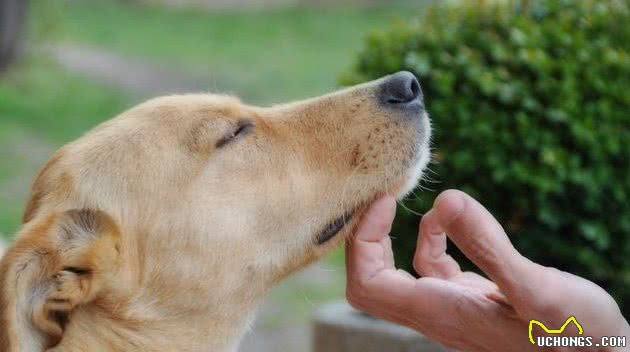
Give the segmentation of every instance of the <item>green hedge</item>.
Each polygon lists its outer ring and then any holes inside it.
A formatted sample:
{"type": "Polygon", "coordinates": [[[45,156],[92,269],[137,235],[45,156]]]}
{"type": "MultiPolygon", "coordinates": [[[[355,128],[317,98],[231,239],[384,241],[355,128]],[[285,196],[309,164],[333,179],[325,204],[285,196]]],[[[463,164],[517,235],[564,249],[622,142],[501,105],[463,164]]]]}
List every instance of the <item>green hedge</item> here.
{"type": "MultiPolygon", "coordinates": [[[[630,2],[608,0],[588,1],[466,1],[430,7],[413,23],[399,23],[369,37],[354,70],[341,78],[344,85],[360,82],[400,70],[410,70],[419,77],[435,129],[434,183],[424,183],[435,192],[419,191],[420,197],[407,203],[421,212],[428,210],[439,191],[450,188],[462,189],[481,201],[505,226],[517,248],[533,260],[587,277],[608,289],[626,309],[630,308],[630,2]]],[[[398,263],[410,263],[416,240],[418,217],[400,209],[394,229],[394,242],[398,263]]]]}

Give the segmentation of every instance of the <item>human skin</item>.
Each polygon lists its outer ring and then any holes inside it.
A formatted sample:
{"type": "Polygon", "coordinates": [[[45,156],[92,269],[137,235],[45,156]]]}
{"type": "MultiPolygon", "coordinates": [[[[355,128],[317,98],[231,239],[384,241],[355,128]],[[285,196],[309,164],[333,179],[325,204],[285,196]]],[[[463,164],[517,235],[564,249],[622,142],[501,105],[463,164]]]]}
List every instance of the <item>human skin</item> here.
{"type": "MultiPolygon", "coordinates": [[[[540,351],[544,349],[532,344],[528,337],[528,324],[532,318],[556,330],[571,316],[575,316],[584,329],[584,336],[591,336],[596,344],[601,336],[624,336],[630,344],[630,327],[622,315],[617,304],[609,294],[591,281],[557,269],[540,265],[522,256],[512,245],[502,227],[480,203],[461,191],[449,190],[439,195],[430,211],[423,216],[419,231],[418,244],[413,264],[421,278],[415,278],[408,273],[395,269],[389,234],[395,214],[396,203],[393,197],[385,196],[377,200],[365,214],[355,235],[346,247],[347,285],[347,299],[354,307],[376,316],[414,329],[448,347],[463,351],[540,351]],[[463,272],[456,261],[446,253],[447,236],[473,262],[486,274],[488,279],[472,272],[463,272]]],[[[587,347],[579,349],[586,351],[624,351],[628,348],[587,347]]],[[[575,335],[577,328],[569,324],[564,335],[575,335]]]]}

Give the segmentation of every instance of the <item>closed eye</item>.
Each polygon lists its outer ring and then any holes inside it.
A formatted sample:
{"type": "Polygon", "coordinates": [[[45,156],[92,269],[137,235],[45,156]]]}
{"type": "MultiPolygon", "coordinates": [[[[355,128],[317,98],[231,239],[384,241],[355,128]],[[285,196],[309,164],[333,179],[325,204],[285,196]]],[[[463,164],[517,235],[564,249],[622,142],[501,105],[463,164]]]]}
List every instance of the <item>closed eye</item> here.
{"type": "Polygon", "coordinates": [[[216,148],[220,148],[224,146],[228,143],[236,140],[245,135],[253,129],[254,125],[251,121],[247,120],[240,120],[228,133],[218,140],[216,144],[216,148]]]}

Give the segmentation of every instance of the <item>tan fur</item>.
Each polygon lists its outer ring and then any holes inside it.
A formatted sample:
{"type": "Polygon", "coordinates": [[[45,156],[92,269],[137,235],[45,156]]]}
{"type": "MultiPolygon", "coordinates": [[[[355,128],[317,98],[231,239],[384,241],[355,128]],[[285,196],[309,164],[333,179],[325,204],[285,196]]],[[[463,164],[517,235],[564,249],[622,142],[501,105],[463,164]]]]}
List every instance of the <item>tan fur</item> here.
{"type": "Polygon", "coordinates": [[[400,196],[412,189],[428,160],[429,121],[425,114],[411,118],[398,111],[381,107],[375,96],[379,80],[314,99],[266,108],[249,106],[232,97],[206,94],[162,97],[148,101],[99,126],[57,152],[37,176],[24,216],[24,224],[0,264],[0,351],[233,351],[252,318],[253,312],[273,283],[322,256],[350,235],[364,208],[379,194],[386,192],[400,196]],[[338,235],[324,244],[317,244],[316,236],[333,220],[356,208],[355,215],[338,235]],[[226,143],[236,126],[250,124],[248,132],[226,143]]]}

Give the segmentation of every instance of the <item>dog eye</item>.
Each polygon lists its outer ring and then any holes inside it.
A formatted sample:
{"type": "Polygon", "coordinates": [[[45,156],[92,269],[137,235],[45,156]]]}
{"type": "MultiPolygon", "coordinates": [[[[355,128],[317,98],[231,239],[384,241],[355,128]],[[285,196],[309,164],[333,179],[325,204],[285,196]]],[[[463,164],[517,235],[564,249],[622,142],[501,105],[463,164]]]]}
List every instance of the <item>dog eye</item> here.
{"type": "Polygon", "coordinates": [[[252,122],[248,120],[241,120],[234,126],[235,127],[231,130],[216,143],[216,147],[219,148],[224,146],[228,143],[236,140],[246,134],[252,130],[254,126],[252,122]]]}

